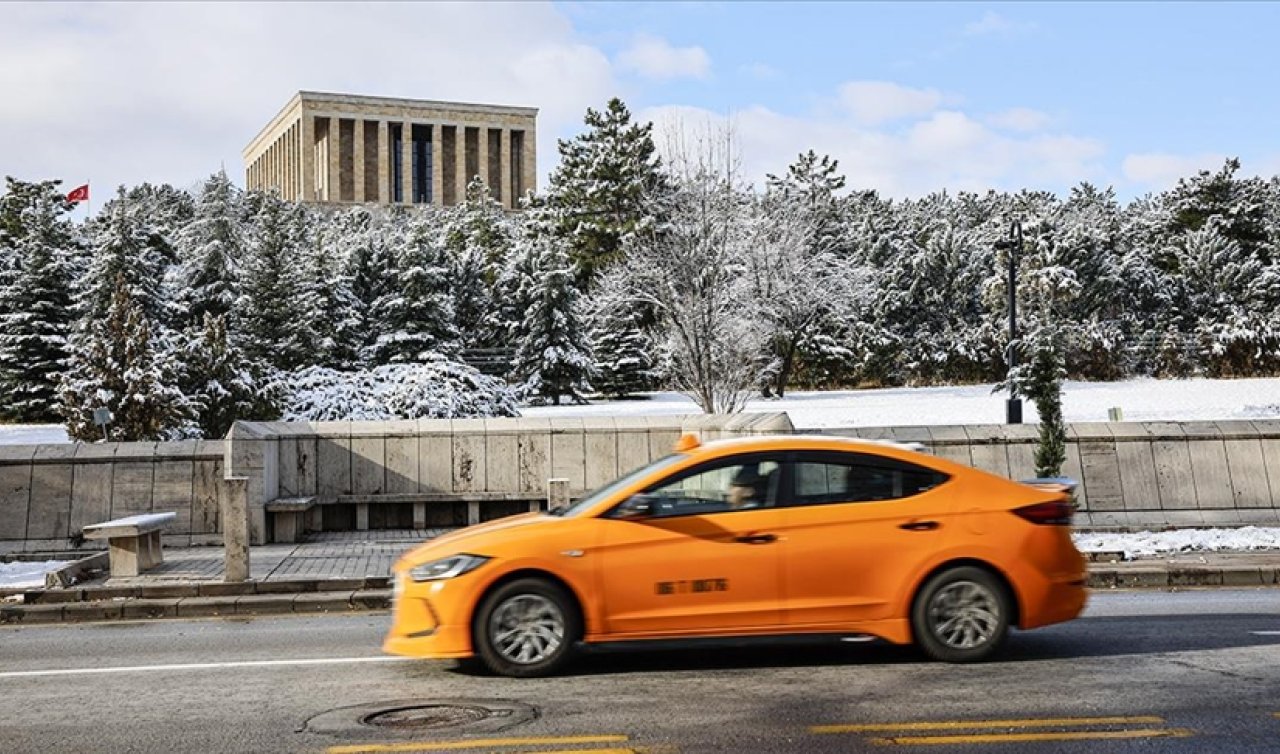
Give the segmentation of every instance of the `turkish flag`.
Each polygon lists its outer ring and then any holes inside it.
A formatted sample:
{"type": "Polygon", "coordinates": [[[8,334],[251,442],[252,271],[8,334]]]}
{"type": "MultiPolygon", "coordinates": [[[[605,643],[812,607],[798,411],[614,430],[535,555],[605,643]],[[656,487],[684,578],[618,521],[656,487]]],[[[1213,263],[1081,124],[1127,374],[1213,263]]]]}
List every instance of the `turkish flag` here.
{"type": "Polygon", "coordinates": [[[77,187],[67,194],[66,199],[69,202],[73,202],[89,201],[89,184],[84,184],[84,185],[77,187]]]}

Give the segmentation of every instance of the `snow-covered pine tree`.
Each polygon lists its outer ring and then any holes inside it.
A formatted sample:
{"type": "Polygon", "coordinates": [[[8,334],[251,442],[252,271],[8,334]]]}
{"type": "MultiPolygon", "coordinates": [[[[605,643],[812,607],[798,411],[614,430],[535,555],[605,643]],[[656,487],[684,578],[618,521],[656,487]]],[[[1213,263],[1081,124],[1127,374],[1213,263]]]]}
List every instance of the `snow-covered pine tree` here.
{"type": "Polygon", "coordinates": [[[459,348],[459,334],[454,321],[453,300],[450,288],[450,268],[443,235],[433,215],[425,214],[410,219],[406,233],[395,240],[394,289],[374,303],[375,317],[388,328],[373,345],[373,360],[378,364],[428,362],[438,354],[456,358],[459,348]]]}
{"type": "Polygon", "coordinates": [[[642,325],[642,313],[634,303],[626,300],[617,300],[607,296],[598,295],[590,302],[594,312],[591,318],[590,339],[595,375],[592,382],[597,391],[610,397],[622,398],[651,388],[653,380],[655,346],[642,325]]]}
{"type": "Polygon", "coordinates": [[[658,222],[653,210],[661,205],[653,200],[668,189],[652,137],[652,123],[633,124],[630,111],[620,99],[612,98],[601,112],[588,108],[584,120],[587,130],[572,139],[559,141],[560,163],[550,177],[545,200],[533,209],[536,222],[545,223],[560,241],[567,244],[571,260],[575,263],[580,286],[589,288],[600,269],[618,260],[628,239],[636,234],[652,230],[658,222]]]}
{"type": "Polygon", "coordinates": [[[139,207],[122,190],[94,226],[90,241],[92,248],[90,261],[77,294],[78,313],[85,318],[102,319],[112,304],[117,278],[123,277],[131,301],[142,309],[148,320],[154,323],[168,323],[172,316],[172,308],[165,297],[162,284],[172,259],[171,250],[162,235],[146,222],[139,207]]]}
{"type": "Polygon", "coordinates": [[[1241,167],[1238,158],[1229,158],[1218,172],[1201,171],[1194,177],[1181,179],[1176,187],[1169,193],[1168,200],[1172,215],[1170,229],[1176,235],[1202,229],[1211,218],[1218,218],[1218,232],[1227,239],[1236,242],[1243,252],[1259,257],[1264,264],[1270,263],[1267,229],[1267,185],[1261,178],[1238,178],[1235,174],[1241,167]]]}
{"type": "Polygon", "coordinates": [[[188,424],[185,398],[175,386],[163,359],[153,348],[150,322],[142,305],[132,299],[130,280],[122,273],[117,275],[112,286],[112,298],[102,317],[90,317],[81,321],[81,329],[72,340],[71,358],[60,387],[61,411],[66,420],[68,435],[76,440],[93,441],[100,438],[100,431],[93,422],[93,411],[98,408],[108,408],[112,415],[110,439],[114,441],[159,441],[180,435],[188,424]]]}
{"type": "Polygon", "coordinates": [[[305,212],[301,205],[283,201],[273,193],[252,197],[258,209],[248,230],[239,307],[239,319],[246,355],[256,361],[270,364],[279,370],[290,371],[314,362],[312,321],[299,316],[304,310],[304,285],[306,238],[305,212]]]}
{"type": "Polygon", "coordinates": [[[1020,383],[1019,392],[1034,401],[1039,419],[1039,440],[1034,456],[1037,478],[1059,477],[1066,458],[1066,426],[1062,416],[1061,382],[1065,374],[1061,343],[1052,323],[1043,323],[1025,342],[1025,350],[1029,352],[1029,363],[1017,368],[1018,374],[1013,378],[1020,383]]]}
{"type": "Polygon", "coordinates": [[[57,387],[67,359],[67,340],[73,320],[72,290],[78,241],[70,224],[61,216],[72,208],[54,180],[31,185],[9,179],[6,194],[0,198],[0,298],[0,396],[0,418],[19,421],[44,422],[58,419],[57,387]]]}
{"type": "Polygon", "coordinates": [[[446,217],[444,233],[449,262],[449,282],[454,304],[454,315],[463,348],[503,348],[510,345],[507,329],[509,324],[500,316],[497,308],[500,304],[495,295],[496,287],[505,269],[515,243],[513,222],[507,218],[500,205],[492,199],[485,184],[477,178],[468,185],[466,201],[449,211],[446,217]]]}
{"type": "Polygon", "coordinates": [[[576,402],[585,402],[584,393],[591,390],[592,362],[585,332],[581,325],[573,266],[566,251],[553,240],[544,236],[533,236],[526,241],[534,246],[529,253],[535,260],[533,275],[524,281],[522,298],[529,304],[518,330],[514,375],[520,383],[519,392],[535,402],[549,401],[558,406],[563,395],[576,402]]]}
{"type": "Polygon", "coordinates": [[[368,208],[358,207],[330,218],[331,234],[327,240],[338,245],[330,251],[343,261],[342,275],[347,279],[357,325],[352,334],[356,340],[349,344],[366,366],[375,366],[383,363],[374,359],[374,347],[378,340],[389,332],[390,324],[381,317],[377,305],[380,300],[396,294],[395,261],[392,249],[395,226],[389,222],[380,222],[368,208]]]}
{"type": "Polygon", "coordinates": [[[345,274],[344,242],[348,236],[331,220],[322,223],[314,237],[313,246],[303,260],[303,293],[299,319],[307,322],[307,328],[313,339],[314,350],[310,360],[313,365],[341,370],[359,367],[359,351],[367,336],[362,330],[364,319],[360,302],[352,291],[351,279],[345,274]]]}
{"type": "Polygon", "coordinates": [[[236,420],[273,419],[279,414],[274,392],[260,375],[263,370],[250,362],[229,337],[225,317],[206,313],[198,336],[188,341],[183,366],[182,391],[189,402],[202,436],[211,439],[224,437],[236,420]]]}
{"type": "Polygon", "coordinates": [[[178,248],[181,267],[177,272],[173,296],[178,312],[176,327],[202,328],[205,313],[221,316],[233,313],[239,296],[241,260],[244,255],[245,233],[240,190],[234,186],[222,170],[205,182],[196,204],[194,218],[178,235],[178,248]]]}

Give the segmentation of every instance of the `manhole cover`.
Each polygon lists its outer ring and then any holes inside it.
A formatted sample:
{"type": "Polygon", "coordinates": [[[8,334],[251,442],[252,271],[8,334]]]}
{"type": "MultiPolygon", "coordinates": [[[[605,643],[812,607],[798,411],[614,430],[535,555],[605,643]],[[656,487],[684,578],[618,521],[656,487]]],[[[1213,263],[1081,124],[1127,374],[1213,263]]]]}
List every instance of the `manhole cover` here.
{"type": "Polygon", "coordinates": [[[332,709],[314,716],[305,722],[300,731],[340,736],[349,735],[369,736],[372,731],[380,731],[389,737],[421,735],[433,732],[466,733],[488,733],[507,729],[538,717],[538,709],[528,704],[506,700],[474,699],[409,699],[370,703],[332,709]]]}
{"type": "Polygon", "coordinates": [[[457,727],[477,722],[491,716],[492,712],[485,707],[456,705],[422,705],[385,710],[365,717],[361,722],[367,725],[390,728],[435,729],[457,727]]]}

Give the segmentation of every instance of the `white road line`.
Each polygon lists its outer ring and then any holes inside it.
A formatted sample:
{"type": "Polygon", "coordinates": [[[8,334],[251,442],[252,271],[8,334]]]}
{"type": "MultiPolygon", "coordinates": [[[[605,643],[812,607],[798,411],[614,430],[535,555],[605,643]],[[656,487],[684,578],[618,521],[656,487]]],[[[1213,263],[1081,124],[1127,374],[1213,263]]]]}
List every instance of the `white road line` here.
{"type": "Polygon", "coordinates": [[[1262,636],[1280,636],[1280,630],[1264,630],[1260,631],[1251,631],[1252,634],[1262,636]]]}
{"type": "Polygon", "coordinates": [[[11,678],[128,673],[157,672],[255,667],[312,666],[363,663],[398,662],[412,661],[417,658],[392,656],[375,656],[371,657],[328,658],[285,660],[241,661],[235,662],[131,666],[96,668],[78,668],[26,671],[0,672],[0,679],[11,678]]]}

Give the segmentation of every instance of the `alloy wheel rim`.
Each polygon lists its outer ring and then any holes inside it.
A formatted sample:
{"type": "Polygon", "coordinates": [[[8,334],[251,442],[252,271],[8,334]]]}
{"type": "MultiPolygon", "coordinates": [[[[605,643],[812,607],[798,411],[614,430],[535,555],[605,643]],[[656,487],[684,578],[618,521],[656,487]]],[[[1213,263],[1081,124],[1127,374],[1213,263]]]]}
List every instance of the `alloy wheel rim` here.
{"type": "Polygon", "coordinates": [[[525,665],[541,662],[555,653],[564,641],[564,620],[561,610],[550,600],[539,595],[525,594],[510,598],[499,605],[490,618],[489,633],[492,644],[504,658],[515,663],[525,665]]]}
{"type": "Polygon", "coordinates": [[[946,646],[956,649],[974,649],[989,643],[996,634],[1000,625],[1000,607],[996,595],[984,585],[971,581],[958,581],[947,585],[935,593],[929,604],[928,617],[932,634],[946,646]]]}

